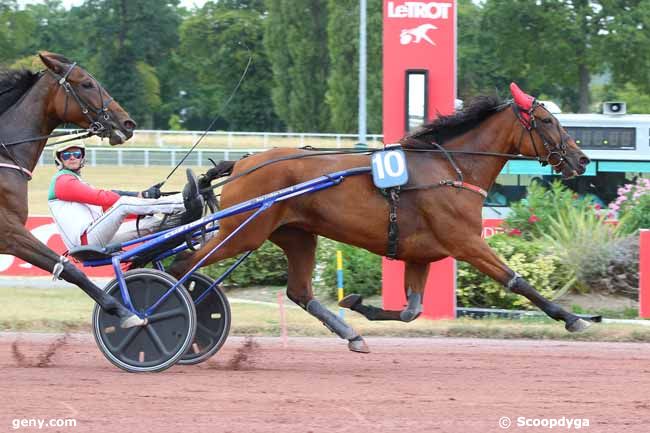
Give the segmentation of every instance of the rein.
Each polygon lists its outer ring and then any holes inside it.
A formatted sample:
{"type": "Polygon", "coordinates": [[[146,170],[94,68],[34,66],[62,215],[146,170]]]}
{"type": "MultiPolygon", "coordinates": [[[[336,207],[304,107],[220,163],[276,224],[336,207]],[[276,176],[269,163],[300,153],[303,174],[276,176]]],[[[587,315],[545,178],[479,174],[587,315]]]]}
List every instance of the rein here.
{"type": "Polygon", "coordinates": [[[247,45],[242,43],[248,51],[249,56],[248,61],[236,85],[227,99],[219,109],[211,122],[206,129],[196,141],[193,145],[162,182],[156,184],[159,188],[163,186],[194,150],[208,133],[225,109],[230,103],[239,89],[243,81],[247,74],[253,58],[251,50],[247,45]]]}
{"type": "MultiPolygon", "coordinates": [[[[249,169],[234,176],[231,176],[221,181],[211,185],[210,189],[215,189],[269,165],[279,162],[318,156],[332,155],[359,154],[371,154],[385,149],[369,149],[341,148],[336,150],[332,150],[327,148],[316,148],[308,146],[299,149],[313,151],[313,153],[287,156],[266,161],[254,166],[249,169]]],[[[471,155],[477,155],[497,157],[503,157],[514,160],[537,160],[539,158],[522,155],[492,152],[466,151],[448,150],[443,148],[435,149],[419,149],[407,148],[401,147],[404,152],[425,153],[438,153],[446,155],[460,154],[471,155]]],[[[460,173],[461,179],[458,181],[463,182],[462,177],[462,173],[460,173]]],[[[458,174],[459,169],[454,168],[458,174]]]]}

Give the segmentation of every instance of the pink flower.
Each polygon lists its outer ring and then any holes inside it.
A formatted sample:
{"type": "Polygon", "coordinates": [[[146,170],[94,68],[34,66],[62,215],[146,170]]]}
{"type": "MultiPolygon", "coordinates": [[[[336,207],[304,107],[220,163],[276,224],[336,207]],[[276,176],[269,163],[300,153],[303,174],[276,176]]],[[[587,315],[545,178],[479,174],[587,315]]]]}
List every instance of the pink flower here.
{"type": "Polygon", "coordinates": [[[522,232],[518,229],[515,228],[511,230],[508,233],[509,236],[521,236],[522,234],[522,232]]]}
{"type": "Polygon", "coordinates": [[[616,204],[610,204],[609,208],[613,211],[618,211],[620,208],[621,207],[616,204]]]}
{"type": "Polygon", "coordinates": [[[539,221],[539,218],[534,214],[533,214],[529,217],[528,221],[529,223],[533,223],[533,224],[539,221]]]}
{"type": "Polygon", "coordinates": [[[596,203],[594,205],[594,209],[597,210],[603,209],[602,208],[602,206],[600,204],[596,203]]]}

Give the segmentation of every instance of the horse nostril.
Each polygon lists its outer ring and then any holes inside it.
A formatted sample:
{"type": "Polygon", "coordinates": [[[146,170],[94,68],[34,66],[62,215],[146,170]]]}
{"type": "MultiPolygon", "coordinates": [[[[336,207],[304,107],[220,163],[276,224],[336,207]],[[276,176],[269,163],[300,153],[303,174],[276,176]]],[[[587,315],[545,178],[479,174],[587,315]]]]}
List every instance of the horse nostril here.
{"type": "Polygon", "coordinates": [[[133,130],[135,129],[137,125],[136,122],[131,119],[128,119],[123,122],[123,125],[126,130],[133,130]]]}
{"type": "Polygon", "coordinates": [[[589,164],[590,163],[590,159],[588,157],[584,156],[579,159],[579,163],[581,166],[585,166],[589,164]]]}

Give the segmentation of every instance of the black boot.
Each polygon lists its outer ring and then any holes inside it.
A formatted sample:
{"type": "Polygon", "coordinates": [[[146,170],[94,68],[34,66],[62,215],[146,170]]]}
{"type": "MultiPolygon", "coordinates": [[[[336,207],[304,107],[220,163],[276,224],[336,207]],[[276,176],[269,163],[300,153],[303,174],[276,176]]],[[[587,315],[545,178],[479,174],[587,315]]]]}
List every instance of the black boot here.
{"type": "Polygon", "coordinates": [[[201,196],[198,181],[192,170],[188,168],[186,172],[188,181],[183,190],[183,194],[184,204],[186,211],[183,217],[183,223],[186,224],[202,217],[204,204],[203,197],[201,196]]]}

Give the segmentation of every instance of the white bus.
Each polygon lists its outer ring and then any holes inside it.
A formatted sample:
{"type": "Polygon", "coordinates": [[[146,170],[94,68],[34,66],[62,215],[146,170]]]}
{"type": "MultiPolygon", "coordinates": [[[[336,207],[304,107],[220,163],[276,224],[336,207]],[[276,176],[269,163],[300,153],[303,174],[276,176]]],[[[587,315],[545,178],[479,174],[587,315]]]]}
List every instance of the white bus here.
{"type": "MultiPolygon", "coordinates": [[[[574,179],[562,181],[569,187],[581,195],[591,194],[604,206],[616,198],[618,188],[640,176],[650,176],[650,115],[556,114],[557,118],[592,161],[588,166],[585,174],[574,179]]],[[[509,161],[497,179],[486,202],[485,217],[505,217],[509,203],[525,197],[527,188],[532,181],[549,182],[560,177],[553,174],[550,166],[543,167],[536,161],[509,161]]]]}

